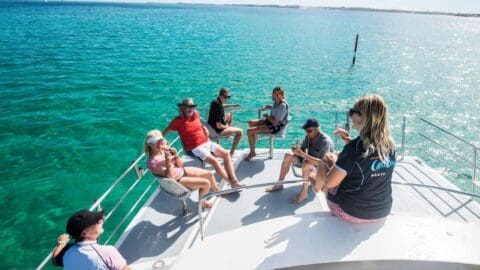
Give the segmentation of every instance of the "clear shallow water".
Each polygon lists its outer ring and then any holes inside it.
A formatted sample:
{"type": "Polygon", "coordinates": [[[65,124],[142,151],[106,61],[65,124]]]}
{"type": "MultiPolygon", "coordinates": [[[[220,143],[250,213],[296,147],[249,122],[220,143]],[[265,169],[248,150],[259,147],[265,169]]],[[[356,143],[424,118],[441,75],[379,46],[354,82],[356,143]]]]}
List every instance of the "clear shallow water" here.
{"type": "MultiPolygon", "coordinates": [[[[277,84],[285,86],[290,105],[295,112],[292,126],[299,125],[308,116],[323,117],[314,112],[318,110],[343,110],[350,107],[356,98],[367,93],[379,93],[385,97],[393,113],[422,116],[473,142],[480,142],[480,92],[480,28],[478,19],[443,16],[322,10],[173,5],[33,4],[11,4],[1,2],[0,7],[0,170],[0,235],[0,265],[2,269],[32,268],[38,264],[55,242],[56,236],[63,231],[65,221],[73,211],[89,206],[140,153],[143,135],[152,128],[163,128],[176,112],[176,104],[183,97],[192,96],[200,104],[208,104],[221,86],[229,86],[233,92],[232,102],[247,108],[254,108],[270,102],[271,89],[277,84]],[[361,34],[356,66],[350,67],[355,33],[361,34]]],[[[239,113],[237,118],[242,125],[256,113],[239,113]]],[[[293,137],[301,135],[301,131],[291,127],[293,137]]],[[[278,142],[285,147],[292,142],[278,142]]]]}

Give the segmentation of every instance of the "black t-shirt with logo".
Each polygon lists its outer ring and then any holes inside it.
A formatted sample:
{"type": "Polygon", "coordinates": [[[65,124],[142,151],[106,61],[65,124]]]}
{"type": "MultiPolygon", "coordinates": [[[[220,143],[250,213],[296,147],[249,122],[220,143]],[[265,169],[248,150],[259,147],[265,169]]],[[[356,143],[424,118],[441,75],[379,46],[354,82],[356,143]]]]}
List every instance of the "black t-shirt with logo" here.
{"type": "Polygon", "coordinates": [[[338,204],[345,212],[355,217],[363,219],[376,219],[385,217],[389,214],[392,206],[392,195],[391,181],[394,168],[396,161],[395,153],[391,153],[388,160],[384,163],[379,159],[376,152],[366,157],[362,156],[365,152],[360,136],[346,145],[340,154],[336,164],[337,168],[348,173],[339,186],[336,195],[328,193],[328,199],[333,202],[338,204]]]}

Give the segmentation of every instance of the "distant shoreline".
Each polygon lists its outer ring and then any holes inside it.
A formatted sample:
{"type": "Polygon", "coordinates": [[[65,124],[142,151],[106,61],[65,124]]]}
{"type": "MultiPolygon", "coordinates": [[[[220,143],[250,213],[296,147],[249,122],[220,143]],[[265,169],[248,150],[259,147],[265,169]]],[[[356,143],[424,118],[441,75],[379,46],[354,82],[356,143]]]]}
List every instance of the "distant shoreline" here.
{"type": "Polygon", "coordinates": [[[480,18],[480,13],[460,13],[452,12],[430,11],[419,11],[396,9],[388,9],[356,7],[323,7],[319,6],[297,5],[256,4],[226,4],[204,3],[174,2],[166,3],[146,2],[142,3],[136,2],[128,2],[128,0],[123,2],[101,1],[72,1],[50,0],[46,3],[42,0],[7,1],[5,3],[27,3],[50,4],[99,4],[120,5],[124,4],[139,5],[150,5],[154,6],[165,5],[180,5],[223,6],[253,7],[264,8],[277,8],[298,9],[302,8],[347,11],[373,12],[400,13],[430,15],[438,15],[464,17],[480,18]]]}
{"type": "MultiPolygon", "coordinates": [[[[259,7],[282,8],[306,8],[319,9],[347,11],[375,12],[403,13],[419,14],[430,15],[441,15],[450,16],[469,17],[480,18],[480,13],[463,13],[431,11],[416,11],[396,9],[378,9],[374,8],[352,7],[329,7],[313,6],[291,5],[278,5],[270,4],[266,5],[246,4],[210,4],[213,5],[238,6],[245,7],[259,7]]],[[[184,3],[180,2],[177,4],[196,4],[194,3],[184,3]]]]}

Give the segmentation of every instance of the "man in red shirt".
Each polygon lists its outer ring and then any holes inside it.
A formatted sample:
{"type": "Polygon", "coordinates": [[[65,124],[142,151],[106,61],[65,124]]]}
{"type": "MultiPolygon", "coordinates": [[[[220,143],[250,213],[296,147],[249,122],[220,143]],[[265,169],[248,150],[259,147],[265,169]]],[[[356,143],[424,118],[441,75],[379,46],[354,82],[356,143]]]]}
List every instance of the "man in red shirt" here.
{"type": "Polygon", "coordinates": [[[179,115],[171,121],[167,128],[162,132],[165,137],[170,131],[177,131],[179,135],[186,153],[195,156],[212,165],[218,174],[229,182],[233,188],[241,187],[236,177],[231,158],[229,153],[221,146],[209,140],[208,131],[201,123],[200,118],[200,114],[195,109],[196,105],[192,98],[185,98],[181,103],[177,104],[179,107],[179,115]],[[225,171],[221,166],[215,156],[224,159],[225,171]]]}

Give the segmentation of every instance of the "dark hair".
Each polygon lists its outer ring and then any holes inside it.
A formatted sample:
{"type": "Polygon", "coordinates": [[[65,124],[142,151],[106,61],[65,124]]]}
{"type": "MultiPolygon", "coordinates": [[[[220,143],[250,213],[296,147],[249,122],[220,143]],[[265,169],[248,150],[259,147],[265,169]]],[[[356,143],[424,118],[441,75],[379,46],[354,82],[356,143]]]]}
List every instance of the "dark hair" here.
{"type": "Polygon", "coordinates": [[[54,266],[58,266],[62,267],[64,266],[63,262],[63,258],[67,250],[74,245],[74,243],[70,243],[63,247],[63,248],[56,256],[52,258],[52,262],[54,266]]]}
{"type": "Polygon", "coordinates": [[[285,92],[283,88],[284,87],[278,86],[277,86],[273,89],[272,94],[277,93],[279,93],[282,97],[282,101],[280,102],[285,102],[286,100],[285,96],[285,92]]]}
{"type": "Polygon", "coordinates": [[[222,87],[219,91],[218,97],[219,96],[223,96],[225,94],[230,92],[228,88],[224,87],[222,87]]]}

